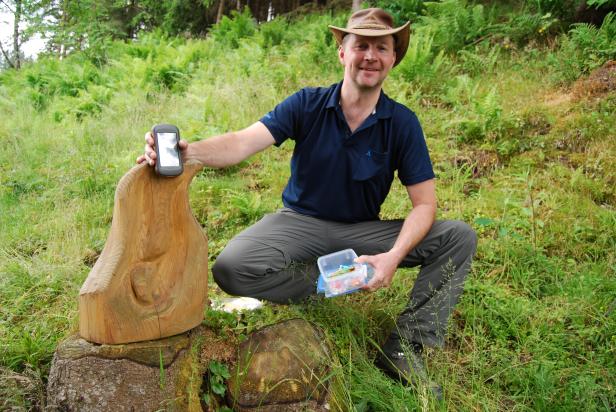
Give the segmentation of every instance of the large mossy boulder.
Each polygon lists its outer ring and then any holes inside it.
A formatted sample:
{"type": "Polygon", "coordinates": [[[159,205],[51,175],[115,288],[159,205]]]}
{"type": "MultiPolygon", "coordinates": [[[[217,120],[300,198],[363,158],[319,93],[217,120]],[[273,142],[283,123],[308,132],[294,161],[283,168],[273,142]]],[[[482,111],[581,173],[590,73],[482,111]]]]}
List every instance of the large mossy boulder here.
{"type": "Polygon", "coordinates": [[[231,377],[228,383],[228,390],[229,403],[235,410],[242,411],[265,410],[270,411],[325,411],[330,387],[330,370],[333,363],[330,349],[322,331],[314,325],[302,319],[294,319],[266,327],[252,334],[239,346],[238,361],[231,373],[231,377]]]}

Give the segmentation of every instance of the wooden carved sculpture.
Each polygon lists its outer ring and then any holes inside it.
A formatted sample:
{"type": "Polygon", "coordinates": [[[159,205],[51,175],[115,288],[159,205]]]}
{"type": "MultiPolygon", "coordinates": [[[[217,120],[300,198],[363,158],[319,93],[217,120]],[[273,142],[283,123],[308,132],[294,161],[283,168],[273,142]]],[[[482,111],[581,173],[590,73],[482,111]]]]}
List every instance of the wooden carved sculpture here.
{"type": "Polygon", "coordinates": [[[80,334],[86,340],[98,343],[115,344],[157,339],[181,333],[198,325],[202,320],[207,297],[207,238],[192,213],[188,201],[188,187],[194,176],[203,166],[197,162],[187,162],[182,175],[172,178],[157,176],[153,169],[144,164],[136,166],[122,177],[116,190],[113,219],[110,233],[102,252],[81,289],[79,300],[80,334]]]}

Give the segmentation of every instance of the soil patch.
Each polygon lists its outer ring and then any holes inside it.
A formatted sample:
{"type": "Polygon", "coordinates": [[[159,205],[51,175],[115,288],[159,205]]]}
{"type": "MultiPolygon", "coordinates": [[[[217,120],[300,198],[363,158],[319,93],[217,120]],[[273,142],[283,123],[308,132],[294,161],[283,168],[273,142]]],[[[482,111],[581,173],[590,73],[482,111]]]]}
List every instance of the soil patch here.
{"type": "Polygon", "coordinates": [[[35,370],[27,369],[19,373],[0,366],[0,411],[6,411],[31,410],[35,411],[44,409],[45,404],[45,387],[41,377],[35,370]]]}
{"type": "Polygon", "coordinates": [[[477,178],[491,174],[499,165],[499,159],[497,154],[490,151],[480,149],[478,150],[471,150],[468,152],[457,155],[453,160],[455,166],[459,168],[464,166],[472,168],[472,178],[477,178]]]}
{"type": "Polygon", "coordinates": [[[587,78],[582,78],[577,80],[573,87],[573,95],[576,100],[587,98],[595,98],[600,97],[608,93],[616,90],[616,61],[612,60],[607,62],[601,67],[592,72],[587,78]]]}
{"type": "Polygon", "coordinates": [[[210,362],[215,361],[226,364],[231,367],[235,364],[237,356],[237,343],[234,338],[229,336],[225,337],[218,337],[215,332],[209,329],[204,329],[201,335],[207,343],[203,345],[200,355],[200,360],[203,365],[209,365],[210,362]]]}
{"type": "Polygon", "coordinates": [[[570,103],[573,99],[572,93],[555,92],[555,93],[545,95],[544,102],[547,107],[555,107],[570,103]]]}

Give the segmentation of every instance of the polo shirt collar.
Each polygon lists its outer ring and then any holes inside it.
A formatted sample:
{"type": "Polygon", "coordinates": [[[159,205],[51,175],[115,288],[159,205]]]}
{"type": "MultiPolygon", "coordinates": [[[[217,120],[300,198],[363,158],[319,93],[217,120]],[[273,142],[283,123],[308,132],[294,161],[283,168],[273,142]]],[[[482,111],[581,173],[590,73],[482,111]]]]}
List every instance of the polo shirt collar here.
{"type": "Polygon", "coordinates": [[[335,108],[339,105],[341,91],[342,81],[338,83],[331,86],[330,85],[330,89],[333,89],[333,92],[331,93],[326,105],[326,109],[335,108]]]}
{"type": "MultiPolygon", "coordinates": [[[[376,107],[376,117],[380,119],[391,118],[394,105],[392,100],[381,90],[379,98],[376,107]]],[[[326,109],[335,108],[339,106],[342,83],[342,81],[332,86],[333,90],[326,104],[326,109]]]]}

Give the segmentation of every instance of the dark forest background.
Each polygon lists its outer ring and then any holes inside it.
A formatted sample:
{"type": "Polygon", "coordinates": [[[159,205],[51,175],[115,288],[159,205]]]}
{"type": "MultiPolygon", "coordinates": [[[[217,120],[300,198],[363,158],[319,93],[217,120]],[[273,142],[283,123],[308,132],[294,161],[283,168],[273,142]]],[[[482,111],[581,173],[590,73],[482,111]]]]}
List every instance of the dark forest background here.
{"type": "MultiPolygon", "coordinates": [[[[0,10],[13,16],[13,24],[10,39],[0,43],[0,67],[19,68],[25,59],[22,49],[22,44],[37,34],[46,41],[45,54],[65,57],[70,53],[90,48],[100,48],[101,44],[110,40],[135,40],[144,32],[157,32],[165,35],[192,38],[204,37],[213,25],[240,12],[248,12],[257,23],[267,22],[277,16],[293,17],[315,12],[351,10],[366,6],[378,6],[390,11],[400,20],[414,19],[426,13],[427,4],[434,3],[421,0],[373,1],[341,0],[27,0],[0,0],[0,10]]],[[[508,7],[544,18],[548,17],[558,22],[551,29],[565,32],[573,23],[585,22],[600,25],[606,14],[616,8],[616,0],[543,0],[523,1],[515,0],[493,1],[487,0],[472,3],[482,3],[488,7],[508,7]]]]}

